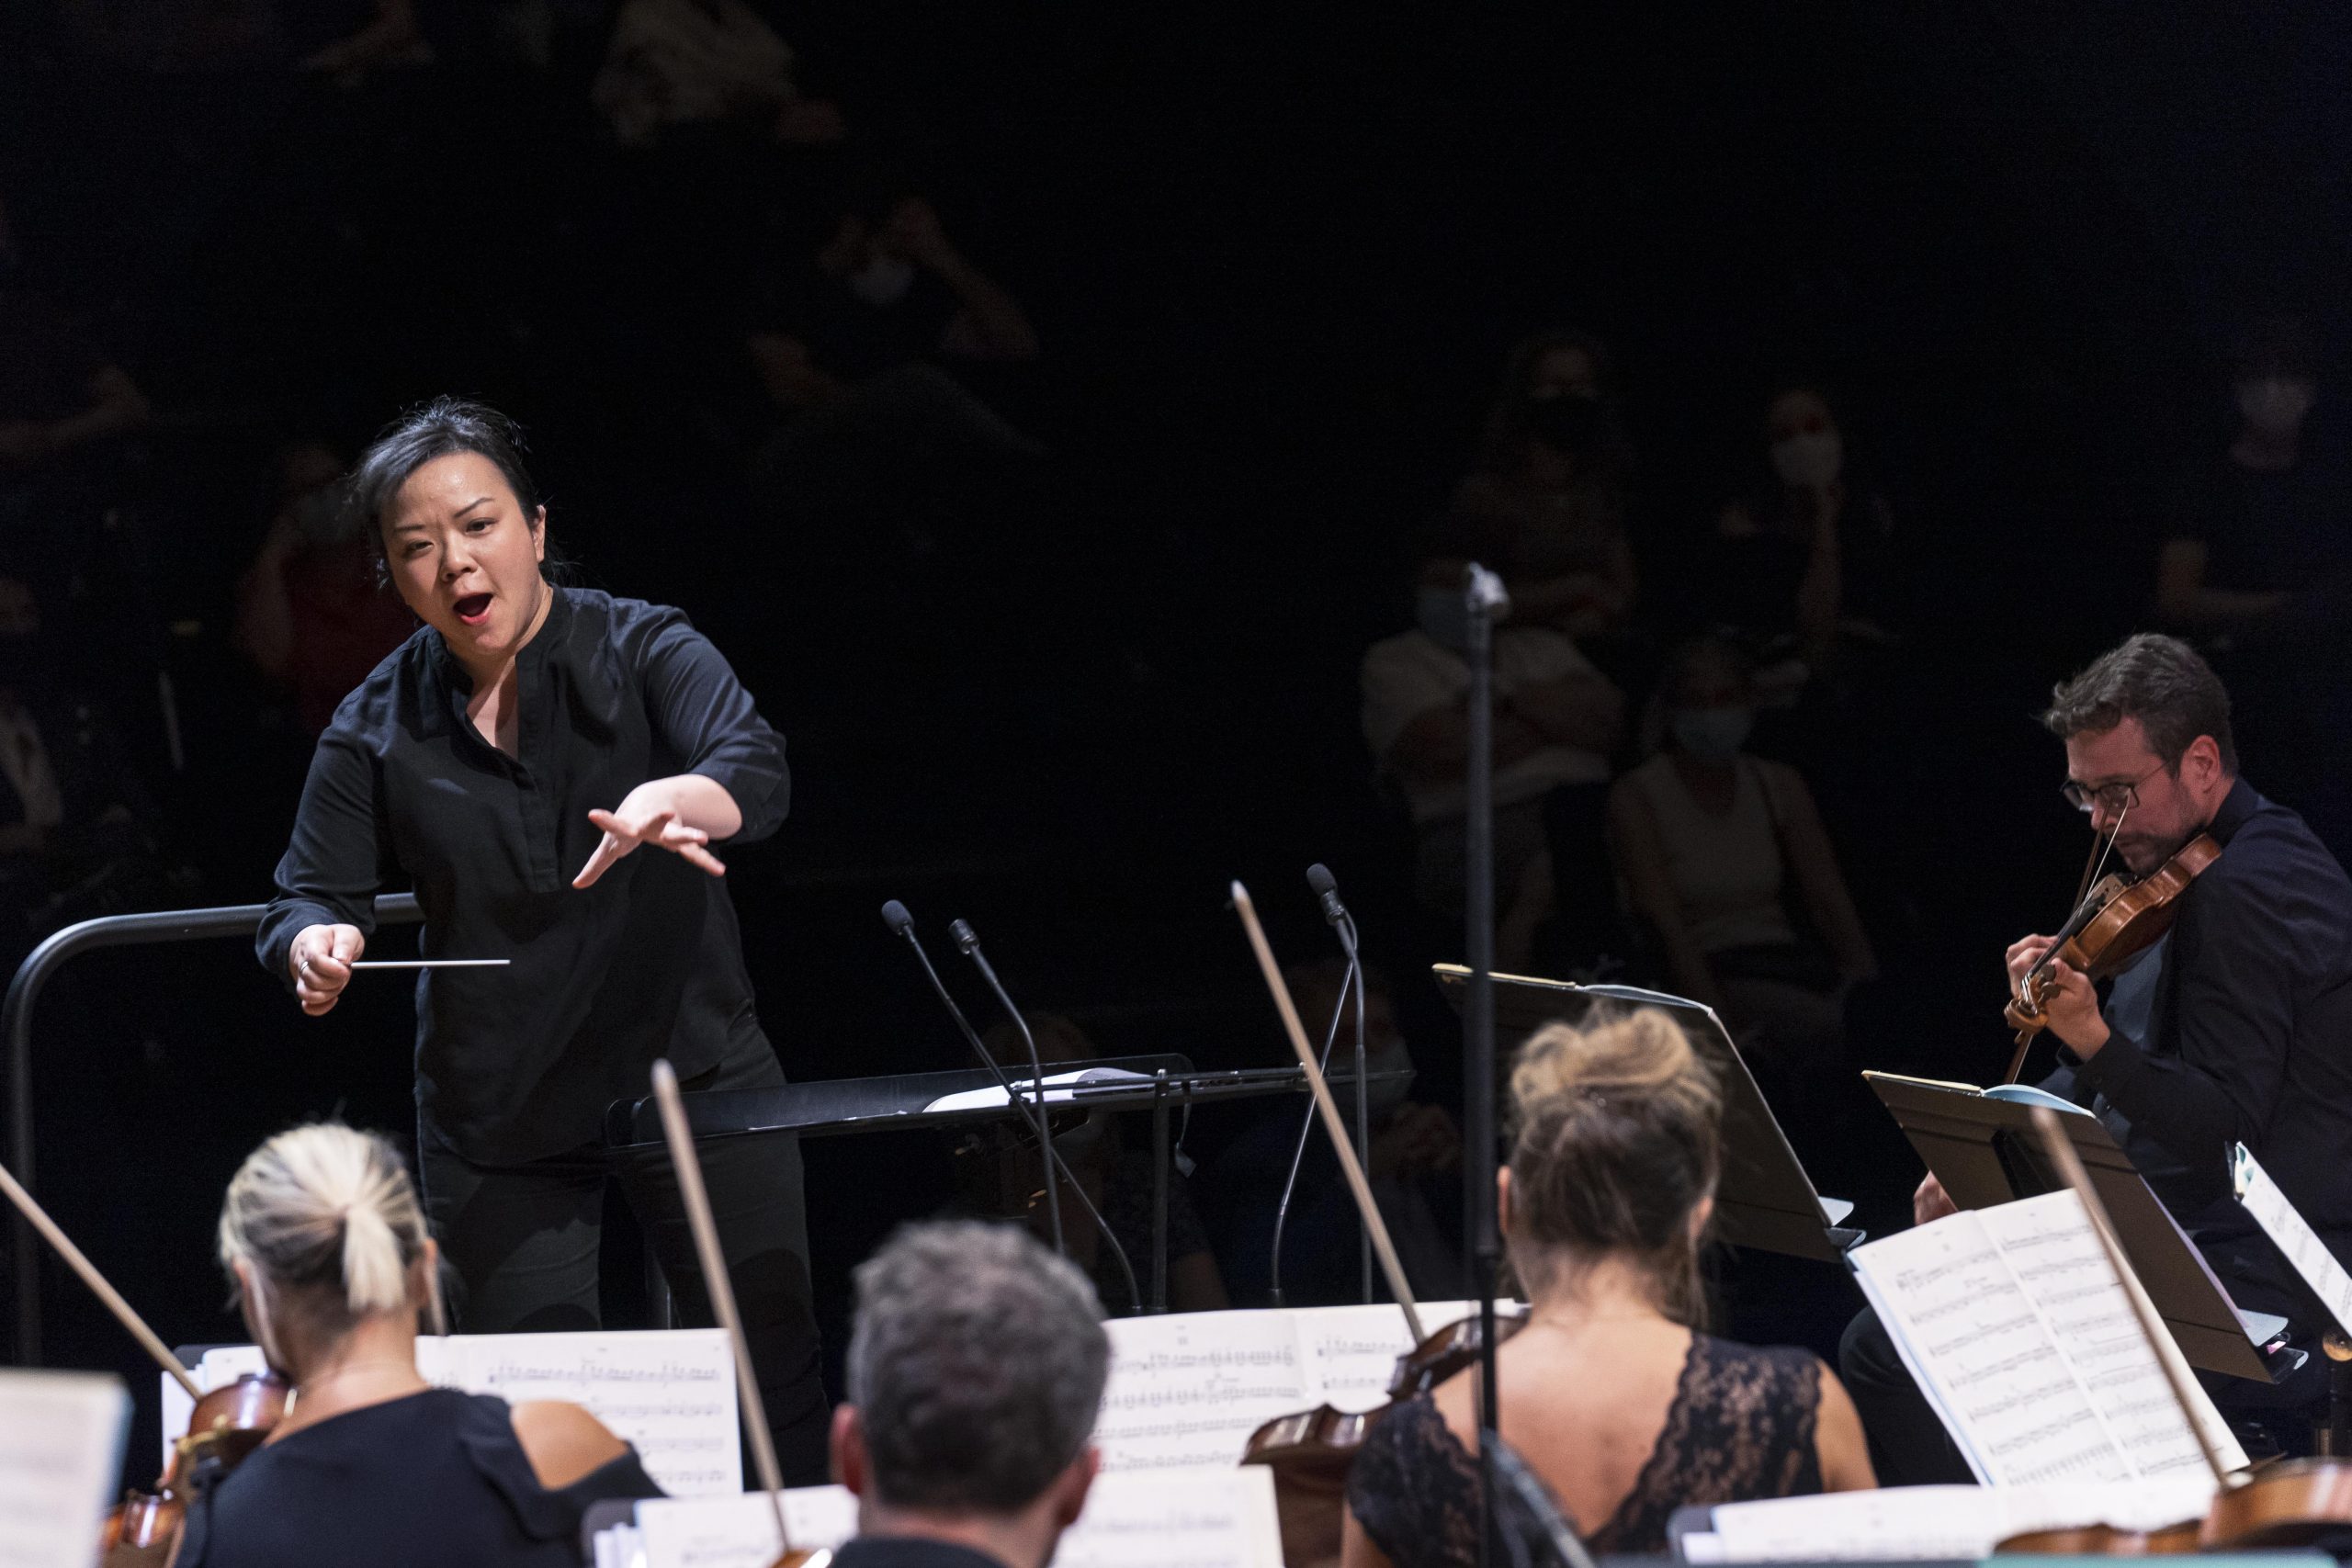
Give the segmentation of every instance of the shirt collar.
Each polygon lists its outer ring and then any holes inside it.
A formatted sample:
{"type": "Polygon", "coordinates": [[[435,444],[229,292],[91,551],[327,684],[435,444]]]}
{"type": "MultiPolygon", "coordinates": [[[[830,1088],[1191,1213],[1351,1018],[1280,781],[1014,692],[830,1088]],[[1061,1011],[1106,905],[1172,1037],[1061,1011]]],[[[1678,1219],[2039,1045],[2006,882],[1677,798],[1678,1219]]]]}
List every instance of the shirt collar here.
{"type": "Polygon", "coordinates": [[[1000,1560],[985,1552],[959,1544],[920,1536],[860,1536],[834,1551],[834,1561],[844,1568],[857,1568],[857,1564],[871,1560],[888,1562],[895,1568],[1007,1568],[1000,1560]]]}
{"type": "MultiPolygon", "coordinates": [[[[568,635],[572,614],[567,590],[551,583],[548,586],[551,600],[547,618],[517,656],[518,678],[526,682],[534,679],[550,658],[556,656],[568,635]]],[[[442,635],[434,629],[427,639],[437,669],[453,695],[460,700],[472,692],[472,677],[450,649],[442,635]]]]}
{"type": "Polygon", "coordinates": [[[2205,830],[2225,847],[2240,829],[2266,803],[2263,797],[2241,777],[2233,780],[2231,789],[2205,830]]]}

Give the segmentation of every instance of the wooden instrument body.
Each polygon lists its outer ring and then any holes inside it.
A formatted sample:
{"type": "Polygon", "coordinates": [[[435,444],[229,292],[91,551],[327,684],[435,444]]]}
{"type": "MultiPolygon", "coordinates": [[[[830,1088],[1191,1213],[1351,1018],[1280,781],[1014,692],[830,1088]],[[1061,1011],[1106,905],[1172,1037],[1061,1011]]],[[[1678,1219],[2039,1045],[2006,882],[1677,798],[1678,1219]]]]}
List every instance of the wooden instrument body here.
{"type": "MultiPolygon", "coordinates": [[[[1250,1438],[1242,1461],[1273,1469],[1285,1568],[1337,1562],[1340,1551],[1347,1483],[1361,1445],[1373,1427],[1396,1404],[1427,1393],[1477,1362],[1481,1347],[1481,1319],[1473,1315],[1438,1329],[1397,1360],[1385,1404],[1362,1413],[1342,1412],[1328,1404],[1266,1422],[1250,1438]]],[[[1527,1321],[1521,1314],[1497,1317],[1498,1343],[1507,1342],[1527,1321]]]]}
{"type": "Polygon", "coordinates": [[[175,1441],[172,1458],[152,1492],[131,1491],[107,1517],[101,1528],[100,1544],[104,1568],[146,1568],[169,1562],[185,1523],[187,1506],[199,1487],[213,1484],[264,1443],[291,1408],[295,1391],[274,1372],[248,1374],[202,1395],[192,1410],[187,1432],[175,1441]]]}

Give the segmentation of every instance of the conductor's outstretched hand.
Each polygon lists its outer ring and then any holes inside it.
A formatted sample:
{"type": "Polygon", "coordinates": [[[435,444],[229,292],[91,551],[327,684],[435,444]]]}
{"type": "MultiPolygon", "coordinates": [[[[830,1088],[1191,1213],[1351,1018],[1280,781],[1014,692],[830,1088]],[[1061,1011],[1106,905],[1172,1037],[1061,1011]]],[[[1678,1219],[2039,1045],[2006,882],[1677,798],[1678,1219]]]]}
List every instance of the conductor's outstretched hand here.
{"type": "Polygon", "coordinates": [[[725,874],[724,864],[708,850],[709,835],[681,821],[674,807],[640,805],[626,798],[617,811],[590,810],[589,821],[604,831],[604,838],[571,885],[582,890],[596,882],[611,865],[648,843],[674,852],[715,877],[725,874]]]}
{"type": "Polygon", "coordinates": [[[364,953],[365,938],[356,927],[347,924],[320,924],[303,928],[289,945],[287,960],[298,999],[307,1015],[322,1016],[334,1006],[352,976],[351,964],[364,953]]]}

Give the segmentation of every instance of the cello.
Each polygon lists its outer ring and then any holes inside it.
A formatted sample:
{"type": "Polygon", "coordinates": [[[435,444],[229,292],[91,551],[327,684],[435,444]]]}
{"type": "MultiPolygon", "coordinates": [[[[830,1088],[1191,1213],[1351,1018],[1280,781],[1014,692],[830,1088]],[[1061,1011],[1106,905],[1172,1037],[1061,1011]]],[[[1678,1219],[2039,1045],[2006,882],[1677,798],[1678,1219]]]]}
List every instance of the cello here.
{"type": "Polygon", "coordinates": [[[99,1544],[106,1568],[163,1568],[175,1552],[188,1501],[260,1446],[291,1407],[295,1392],[277,1372],[248,1373],[211,1392],[200,1388],[187,1368],[5,1166],[0,1166],[0,1191],[62,1258],[140,1346],[195,1401],[187,1432],[175,1440],[166,1465],[151,1491],[132,1488],[101,1522],[99,1544]]]}

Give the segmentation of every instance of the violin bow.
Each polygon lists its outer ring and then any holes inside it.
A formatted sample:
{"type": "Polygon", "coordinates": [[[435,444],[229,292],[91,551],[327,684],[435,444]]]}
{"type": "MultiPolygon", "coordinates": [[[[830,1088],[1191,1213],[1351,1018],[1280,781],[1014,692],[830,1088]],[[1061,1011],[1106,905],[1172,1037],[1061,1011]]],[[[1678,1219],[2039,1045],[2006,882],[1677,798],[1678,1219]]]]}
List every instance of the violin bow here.
{"type": "Polygon", "coordinates": [[[1238,879],[1230,884],[1231,897],[1291,1043],[1304,1070],[1311,1092],[1354,1200],[1371,1236],[1376,1255],[1416,1346],[1426,1337],[1418,1307],[1384,1220],[1377,1208],[1340,1112],[1333,1098],[1244,886],[1238,879]]]}
{"type": "Polygon", "coordinates": [[[739,1415],[750,1442],[762,1485],[769,1498],[779,1544],[778,1568],[795,1557],[782,1500],[782,1480],[752,1361],[673,1069],[665,1057],[652,1065],[651,1080],[664,1134],[715,1315],[729,1339],[739,1384],[739,1415]]]}
{"type": "Polygon", "coordinates": [[[200,1400],[206,1392],[197,1384],[193,1375],[5,1166],[0,1166],[0,1190],[40,1235],[54,1248],[119,1323],[168,1375],[172,1376],[193,1399],[200,1400]]]}
{"type": "Polygon", "coordinates": [[[2045,1106],[2034,1106],[2030,1112],[2045,1152],[2079,1199],[2118,1283],[2130,1302],[2136,1322],[2211,1472],[2217,1488],[2225,1491],[2237,1484],[2237,1478],[2225,1464],[2200,1419],[2189,1390],[2195,1386],[2192,1374],[2125,1256],[2101,1201],[2056,1112],[2045,1106]]]}

